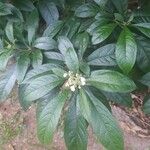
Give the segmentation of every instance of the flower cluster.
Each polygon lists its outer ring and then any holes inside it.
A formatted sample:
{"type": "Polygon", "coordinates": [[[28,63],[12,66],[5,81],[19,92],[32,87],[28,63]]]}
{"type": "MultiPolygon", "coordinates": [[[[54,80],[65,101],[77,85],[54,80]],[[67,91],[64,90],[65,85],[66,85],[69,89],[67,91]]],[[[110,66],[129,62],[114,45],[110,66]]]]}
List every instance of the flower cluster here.
{"type": "Polygon", "coordinates": [[[65,87],[70,88],[70,90],[74,92],[76,89],[76,88],[81,89],[81,86],[84,86],[86,84],[86,80],[83,76],[82,78],[82,75],[76,73],[75,75],[73,72],[69,71],[68,73],[64,73],[63,77],[66,78],[68,78],[66,82],[65,83],[65,87]]]}

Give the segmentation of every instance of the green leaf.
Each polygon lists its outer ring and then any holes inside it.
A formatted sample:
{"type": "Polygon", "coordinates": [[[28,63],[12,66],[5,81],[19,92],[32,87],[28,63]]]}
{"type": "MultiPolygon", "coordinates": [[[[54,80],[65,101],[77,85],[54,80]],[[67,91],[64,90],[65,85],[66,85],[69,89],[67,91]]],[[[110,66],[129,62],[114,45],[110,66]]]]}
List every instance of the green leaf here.
{"type": "Polygon", "coordinates": [[[89,42],[90,41],[89,36],[87,32],[83,32],[83,33],[78,34],[75,40],[75,46],[78,50],[78,53],[81,60],[88,46],[89,42]]]}
{"type": "Polygon", "coordinates": [[[125,93],[130,92],[136,89],[136,86],[133,81],[124,75],[118,72],[109,70],[97,70],[99,71],[94,71],[91,73],[91,77],[88,79],[87,80],[87,84],[95,87],[101,90],[102,90],[110,92],[118,92],[125,93]]]}
{"type": "Polygon", "coordinates": [[[86,75],[89,76],[90,74],[90,67],[86,62],[80,61],[80,71],[86,75]]]}
{"type": "Polygon", "coordinates": [[[4,48],[3,45],[3,42],[1,38],[0,40],[0,49],[1,53],[4,48]]]}
{"type": "Polygon", "coordinates": [[[26,90],[27,85],[21,84],[23,85],[19,85],[18,90],[18,92],[19,102],[23,110],[26,111],[28,110],[32,103],[31,101],[24,101],[24,97],[23,99],[25,88],[26,90]]]}
{"type": "Polygon", "coordinates": [[[11,67],[13,68],[8,68],[8,70],[3,74],[1,74],[0,79],[0,102],[2,102],[7,99],[13,88],[15,84],[16,80],[16,72],[15,67],[11,67]]]}
{"type": "Polygon", "coordinates": [[[78,31],[79,27],[80,27],[80,23],[78,19],[73,17],[72,17],[68,19],[65,23],[62,29],[59,33],[59,35],[69,37],[67,38],[72,39],[73,37],[74,36],[75,36],[78,31]]]}
{"type": "Polygon", "coordinates": [[[61,54],[57,52],[45,52],[44,55],[49,59],[55,60],[64,61],[64,56],[61,54]]]}
{"type": "Polygon", "coordinates": [[[121,33],[117,42],[115,54],[116,56],[116,60],[119,66],[122,70],[124,73],[128,74],[132,69],[135,63],[137,54],[137,45],[135,41],[134,37],[131,31],[126,27],[125,27],[121,33]]]}
{"type": "Polygon", "coordinates": [[[55,49],[57,45],[56,42],[56,41],[49,37],[39,37],[41,38],[37,38],[34,43],[34,47],[42,50],[50,50],[55,49]]]}
{"type": "Polygon", "coordinates": [[[70,101],[71,100],[68,111],[67,112],[66,116],[65,121],[64,136],[65,140],[68,150],[86,150],[87,148],[87,137],[88,139],[87,130],[87,123],[86,121],[81,114],[79,109],[77,105],[77,95],[75,94],[71,97],[70,101]]]}
{"type": "Polygon", "coordinates": [[[43,0],[39,2],[39,9],[43,18],[49,26],[49,24],[51,24],[56,23],[54,22],[58,21],[59,17],[59,13],[57,8],[55,4],[56,3],[51,2],[51,0],[43,0]]]}
{"type": "Polygon", "coordinates": [[[44,75],[36,78],[32,80],[33,81],[29,83],[24,92],[23,101],[33,101],[37,100],[42,97],[44,96],[53,89],[63,82],[63,79],[56,76],[52,74],[46,74],[48,75],[44,75]]]}
{"type": "Polygon", "coordinates": [[[147,95],[144,99],[144,104],[142,108],[145,114],[150,115],[150,95],[147,95]]]}
{"type": "Polygon", "coordinates": [[[104,7],[106,4],[108,0],[94,0],[99,6],[104,7]]]}
{"type": "Polygon", "coordinates": [[[1,53],[0,54],[0,71],[1,71],[5,70],[8,62],[11,56],[12,52],[10,50],[6,50],[6,49],[1,53]]]}
{"type": "Polygon", "coordinates": [[[44,37],[51,37],[52,38],[57,35],[58,32],[60,31],[64,24],[62,21],[57,21],[54,23],[49,25],[46,29],[43,34],[44,37]]]}
{"type": "Polygon", "coordinates": [[[77,17],[85,18],[89,17],[93,17],[94,16],[98,13],[99,9],[95,4],[89,3],[85,3],[87,4],[82,5],[78,8],[76,9],[75,14],[77,17]]]}
{"type": "Polygon", "coordinates": [[[127,11],[128,5],[128,0],[111,0],[114,5],[119,12],[119,13],[123,14],[127,11]]]}
{"type": "Polygon", "coordinates": [[[21,10],[29,12],[34,11],[32,10],[36,8],[34,6],[33,3],[29,0],[22,0],[24,1],[18,0],[13,0],[13,4],[18,8],[21,10]]]}
{"type": "Polygon", "coordinates": [[[83,115],[87,114],[89,116],[87,116],[88,121],[94,132],[94,133],[99,141],[102,143],[107,150],[122,150],[124,149],[123,136],[121,131],[119,128],[119,127],[114,118],[106,107],[90,92],[88,90],[86,95],[85,91],[81,90],[81,95],[80,102],[81,102],[80,107],[82,112],[84,112],[83,115]],[[82,101],[83,101],[82,96],[84,99],[84,104],[82,101]],[[84,105],[81,105],[82,104],[84,105]]]}
{"type": "Polygon", "coordinates": [[[34,52],[33,50],[32,57],[32,64],[33,68],[37,68],[35,67],[42,65],[43,59],[43,55],[41,51],[39,50],[35,50],[34,52]]]}
{"type": "Polygon", "coordinates": [[[150,23],[140,23],[136,24],[131,25],[135,27],[138,29],[138,30],[149,38],[150,38],[150,23]]]}
{"type": "Polygon", "coordinates": [[[27,17],[27,24],[28,38],[29,45],[31,45],[32,42],[34,37],[35,37],[35,34],[39,24],[39,15],[37,9],[36,9],[31,12],[30,13],[27,17]]]}
{"type": "Polygon", "coordinates": [[[0,16],[3,16],[11,14],[11,9],[5,4],[1,2],[0,3],[0,16]]]}
{"type": "Polygon", "coordinates": [[[63,36],[61,36],[60,38],[59,36],[58,43],[59,43],[58,46],[59,49],[64,56],[66,64],[70,71],[77,72],[78,72],[79,68],[79,64],[77,55],[72,44],[68,38],[63,36]]]}
{"type": "Polygon", "coordinates": [[[150,63],[150,53],[149,46],[150,40],[142,37],[140,36],[138,37],[136,37],[137,49],[138,47],[137,56],[137,63],[141,70],[147,72],[147,70],[150,71],[150,67],[149,69],[150,63]]]}
{"type": "Polygon", "coordinates": [[[23,54],[21,54],[19,58],[17,60],[16,71],[17,69],[17,77],[18,83],[21,83],[23,81],[26,74],[29,66],[30,66],[30,59],[29,54],[25,53],[23,54]]]}
{"type": "Polygon", "coordinates": [[[141,83],[149,87],[150,87],[150,72],[149,72],[145,74],[140,80],[141,83]]]}
{"type": "Polygon", "coordinates": [[[5,29],[6,35],[10,42],[14,43],[15,39],[14,38],[13,23],[12,22],[8,22],[5,29]]]}
{"type": "Polygon", "coordinates": [[[109,101],[105,95],[106,94],[102,94],[105,92],[98,90],[100,89],[97,89],[93,87],[89,87],[88,91],[89,90],[90,90],[96,98],[102,102],[111,113],[111,107],[109,103],[109,101]]]}
{"type": "Polygon", "coordinates": [[[111,34],[115,28],[116,26],[116,24],[112,23],[109,24],[101,26],[98,27],[100,28],[95,29],[93,33],[92,39],[92,43],[95,45],[100,43],[107,39],[111,34]]]}
{"type": "Polygon", "coordinates": [[[132,107],[132,99],[130,94],[126,93],[115,93],[107,92],[103,92],[103,93],[107,98],[108,100],[121,105],[128,107],[132,107]]]}
{"type": "Polygon", "coordinates": [[[7,5],[7,6],[11,11],[11,15],[8,15],[7,18],[10,22],[23,22],[24,21],[23,16],[19,9],[18,9],[11,4],[9,3],[5,5],[7,5]]]}
{"type": "Polygon", "coordinates": [[[101,47],[93,52],[93,53],[88,56],[87,61],[89,65],[98,66],[114,66],[116,65],[115,54],[115,45],[113,44],[108,44],[108,45],[101,47]]]}
{"type": "Polygon", "coordinates": [[[25,83],[29,83],[33,80],[44,75],[51,74],[52,73],[52,69],[55,68],[61,67],[55,64],[45,64],[43,65],[37,66],[37,67],[28,72],[28,74],[26,76],[24,81],[22,82],[25,83]]]}
{"type": "Polygon", "coordinates": [[[61,112],[65,102],[66,99],[67,101],[68,95],[68,91],[62,91],[64,92],[60,92],[59,95],[54,98],[49,100],[47,104],[41,111],[42,112],[38,112],[37,121],[37,130],[39,139],[43,144],[47,144],[51,142],[55,131],[60,117],[61,116],[61,112]]]}

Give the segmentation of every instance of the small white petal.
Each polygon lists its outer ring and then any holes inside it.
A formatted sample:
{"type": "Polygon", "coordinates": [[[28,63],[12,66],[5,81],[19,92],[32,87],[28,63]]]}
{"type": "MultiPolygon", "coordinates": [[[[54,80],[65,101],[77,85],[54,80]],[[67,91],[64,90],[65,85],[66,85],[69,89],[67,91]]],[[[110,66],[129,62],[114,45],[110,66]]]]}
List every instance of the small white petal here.
{"type": "Polygon", "coordinates": [[[69,87],[69,85],[67,81],[65,84],[65,87],[69,87]]]}
{"type": "Polygon", "coordinates": [[[81,86],[78,86],[79,89],[81,89],[81,86]]]}
{"type": "Polygon", "coordinates": [[[75,89],[75,86],[74,85],[70,87],[71,91],[73,91],[74,93],[75,89]]]}
{"type": "Polygon", "coordinates": [[[63,77],[65,78],[69,75],[67,73],[64,73],[63,77]]]}

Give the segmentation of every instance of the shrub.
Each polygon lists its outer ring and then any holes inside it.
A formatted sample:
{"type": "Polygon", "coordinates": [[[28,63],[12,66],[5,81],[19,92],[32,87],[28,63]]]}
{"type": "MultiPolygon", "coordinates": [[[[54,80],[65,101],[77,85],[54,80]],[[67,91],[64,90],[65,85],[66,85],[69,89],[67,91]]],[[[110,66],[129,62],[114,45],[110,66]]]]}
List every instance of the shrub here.
{"type": "MultiPolygon", "coordinates": [[[[47,144],[52,141],[53,136],[58,126],[62,113],[64,116],[64,136],[67,148],[70,150],[87,150],[87,139],[88,135],[87,130],[88,126],[92,127],[93,131],[97,138],[104,146],[108,150],[124,150],[122,133],[111,113],[110,101],[128,107],[132,106],[131,92],[143,90],[147,93],[150,86],[150,15],[149,10],[150,2],[146,0],[138,3],[126,0],[66,0],[26,0],[22,1],[18,0],[6,1],[4,0],[0,2],[0,16],[1,20],[0,25],[0,68],[1,72],[0,83],[0,99],[2,103],[8,97],[16,82],[18,86],[19,101],[23,109],[26,110],[35,102],[37,106],[37,132],[39,139],[42,143],[47,144]],[[8,68],[6,64],[11,60],[11,64],[8,68]]],[[[148,93],[144,101],[143,109],[146,114],[150,114],[150,98],[148,93]]]]}

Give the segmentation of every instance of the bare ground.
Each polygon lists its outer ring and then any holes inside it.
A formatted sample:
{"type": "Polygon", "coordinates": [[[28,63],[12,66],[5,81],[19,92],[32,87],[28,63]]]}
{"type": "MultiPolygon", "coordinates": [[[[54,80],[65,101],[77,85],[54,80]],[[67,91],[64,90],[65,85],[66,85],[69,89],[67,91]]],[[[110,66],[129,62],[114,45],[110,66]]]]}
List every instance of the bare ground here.
{"type": "MultiPolygon", "coordinates": [[[[0,150],[66,150],[63,139],[63,133],[60,129],[55,135],[53,143],[51,145],[45,146],[39,143],[36,134],[36,126],[35,111],[35,107],[30,108],[30,110],[26,112],[22,111],[17,100],[14,100],[18,98],[13,96],[13,100],[11,98],[4,103],[0,105],[0,150]]],[[[150,150],[150,138],[148,135],[144,137],[144,134],[140,134],[140,131],[148,133],[150,131],[144,130],[133,122],[125,111],[119,107],[113,105],[112,110],[114,115],[118,121],[123,131],[124,135],[125,146],[125,150],[150,150]]],[[[89,129],[89,139],[88,150],[103,150],[103,147],[99,144],[98,144],[93,136],[92,131],[93,130],[89,129]]]]}

